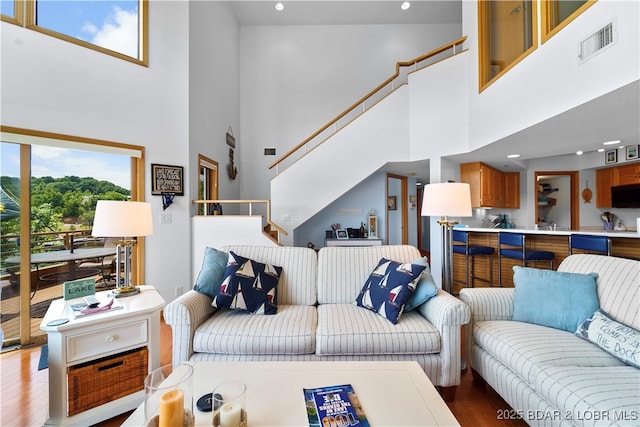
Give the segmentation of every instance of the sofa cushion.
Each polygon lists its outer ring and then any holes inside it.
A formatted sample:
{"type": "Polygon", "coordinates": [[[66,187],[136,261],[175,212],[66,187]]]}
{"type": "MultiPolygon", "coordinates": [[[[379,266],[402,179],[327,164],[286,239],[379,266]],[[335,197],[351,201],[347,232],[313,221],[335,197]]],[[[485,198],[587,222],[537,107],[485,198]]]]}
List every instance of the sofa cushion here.
{"type": "Polygon", "coordinates": [[[629,366],[595,367],[553,367],[545,367],[543,372],[532,386],[545,400],[560,409],[563,416],[573,421],[574,425],[591,425],[624,426],[637,425],[640,418],[640,370],[629,366]]]}
{"type": "Polygon", "coordinates": [[[220,249],[227,251],[232,251],[239,255],[264,263],[281,266],[283,270],[278,285],[278,304],[283,305],[315,305],[317,301],[317,261],[318,257],[315,251],[306,247],[280,246],[260,246],[238,245],[227,245],[220,249]]]}
{"type": "Polygon", "coordinates": [[[220,310],[208,319],[196,330],[193,341],[193,347],[195,352],[226,354],[245,354],[250,355],[273,354],[313,354],[315,350],[315,333],[317,326],[317,312],[315,307],[300,305],[280,305],[277,314],[270,316],[251,316],[241,312],[229,310],[220,310]]]}
{"type": "Polygon", "coordinates": [[[366,281],[355,301],[357,306],[366,308],[377,313],[396,325],[402,313],[406,302],[414,292],[420,276],[425,268],[425,266],[409,263],[403,263],[381,258],[366,281]]]}
{"type": "Polygon", "coordinates": [[[602,255],[588,254],[576,254],[566,257],[558,267],[558,271],[566,271],[578,273],[598,272],[597,289],[600,308],[614,319],[637,330],[640,330],[640,286],[640,262],[636,260],[602,255]]]}
{"type": "Polygon", "coordinates": [[[364,310],[352,304],[323,304],[318,307],[318,325],[316,343],[316,353],[320,355],[378,355],[440,353],[441,338],[437,329],[427,320],[416,311],[409,312],[404,314],[401,322],[395,325],[375,313],[368,310],[364,310]]]}
{"type": "Polygon", "coordinates": [[[630,327],[615,321],[602,310],[598,310],[581,324],[576,332],[576,335],[592,343],[625,363],[640,369],[640,332],[630,327]]]}
{"type": "Polygon", "coordinates": [[[533,384],[544,366],[559,366],[609,367],[623,366],[622,362],[571,333],[539,325],[508,321],[481,321],[474,324],[473,331],[475,342],[529,384],[533,384]]]}
{"type": "Polygon", "coordinates": [[[222,282],[229,255],[227,252],[222,251],[209,247],[205,248],[202,266],[195,283],[194,289],[199,292],[214,298],[216,295],[222,282]]]}
{"type": "Polygon", "coordinates": [[[258,262],[238,255],[232,251],[229,254],[227,266],[224,273],[224,277],[217,293],[212,302],[212,306],[219,308],[229,308],[257,314],[264,314],[271,315],[277,313],[277,287],[282,268],[278,266],[258,262]]]}
{"type": "Polygon", "coordinates": [[[582,274],[515,266],[513,268],[514,274],[513,278],[515,289],[514,310],[512,320],[537,324],[551,327],[571,332],[575,332],[578,326],[595,311],[599,308],[596,287],[597,274],[582,274]]]}
{"type": "Polygon", "coordinates": [[[407,245],[384,245],[380,246],[360,247],[322,247],[318,254],[318,265],[317,282],[318,300],[319,304],[331,303],[348,304],[353,302],[354,298],[359,292],[373,268],[382,257],[404,263],[418,259],[421,255],[417,248],[407,245]]]}
{"type": "Polygon", "coordinates": [[[422,257],[417,260],[412,261],[411,263],[426,266],[420,277],[415,290],[409,298],[405,305],[404,312],[410,311],[427,301],[438,293],[438,288],[436,285],[430,272],[429,266],[426,257],[422,257]]]}

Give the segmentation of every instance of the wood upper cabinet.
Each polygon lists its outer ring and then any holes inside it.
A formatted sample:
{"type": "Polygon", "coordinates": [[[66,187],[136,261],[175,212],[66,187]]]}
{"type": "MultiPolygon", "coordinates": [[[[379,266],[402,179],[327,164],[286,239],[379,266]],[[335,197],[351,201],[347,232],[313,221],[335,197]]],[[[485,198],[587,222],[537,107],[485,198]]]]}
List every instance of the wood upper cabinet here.
{"type": "Polygon", "coordinates": [[[469,183],[470,185],[472,207],[476,208],[485,207],[508,208],[519,208],[519,172],[515,172],[506,174],[501,171],[480,162],[472,162],[460,164],[460,176],[461,182],[469,183]]]}
{"type": "Polygon", "coordinates": [[[520,207],[520,172],[508,172],[504,174],[504,180],[505,184],[504,189],[505,199],[504,208],[519,209],[520,207]]]}
{"type": "Polygon", "coordinates": [[[635,184],[640,183],[640,162],[634,162],[636,163],[627,164],[613,168],[614,169],[613,178],[613,185],[620,185],[635,184]]]}
{"type": "Polygon", "coordinates": [[[628,164],[595,170],[596,188],[596,207],[601,208],[608,208],[612,207],[611,192],[611,186],[634,184],[640,183],[640,161],[628,164]]]}
{"type": "Polygon", "coordinates": [[[595,171],[596,189],[596,207],[601,208],[610,208],[612,204],[611,195],[611,188],[613,185],[613,168],[606,168],[602,169],[598,169],[595,171]]]}

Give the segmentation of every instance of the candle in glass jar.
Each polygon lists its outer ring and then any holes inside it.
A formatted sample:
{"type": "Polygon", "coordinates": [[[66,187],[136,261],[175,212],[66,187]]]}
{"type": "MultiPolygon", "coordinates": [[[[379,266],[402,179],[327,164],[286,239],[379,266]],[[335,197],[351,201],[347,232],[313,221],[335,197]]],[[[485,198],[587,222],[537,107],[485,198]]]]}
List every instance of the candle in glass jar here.
{"type": "Polygon", "coordinates": [[[241,412],[242,410],[240,405],[233,403],[224,403],[220,409],[219,415],[220,425],[222,427],[236,427],[240,425],[241,421],[241,412]]]}
{"type": "Polygon", "coordinates": [[[182,391],[178,389],[167,392],[161,396],[159,410],[159,423],[160,427],[180,427],[183,425],[184,407],[184,395],[182,391]]]}

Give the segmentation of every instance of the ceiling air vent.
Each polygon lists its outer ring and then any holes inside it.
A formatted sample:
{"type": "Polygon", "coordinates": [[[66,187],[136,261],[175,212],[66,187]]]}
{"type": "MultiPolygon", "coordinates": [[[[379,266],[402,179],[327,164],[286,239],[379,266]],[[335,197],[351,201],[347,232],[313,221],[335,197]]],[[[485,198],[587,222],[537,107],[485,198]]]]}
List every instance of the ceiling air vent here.
{"type": "Polygon", "coordinates": [[[612,21],[591,35],[580,43],[579,48],[579,56],[581,63],[589,59],[607,47],[615,43],[617,38],[617,29],[614,21],[612,21]]]}

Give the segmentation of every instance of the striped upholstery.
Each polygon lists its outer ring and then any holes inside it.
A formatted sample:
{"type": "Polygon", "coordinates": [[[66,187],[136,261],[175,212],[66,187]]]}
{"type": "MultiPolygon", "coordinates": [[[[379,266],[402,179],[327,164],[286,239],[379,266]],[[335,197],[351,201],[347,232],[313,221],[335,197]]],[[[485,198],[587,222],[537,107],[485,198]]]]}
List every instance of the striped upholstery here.
{"type": "Polygon", "coordinates": [[[435,327],[417,312],[413,311],[403,314],[396,326],[381,316],[375,313],[352,304],[323,304],[318,307],[317,353],[321,355],[361,355],[438,353],[440,349],[440,334],[435,327]]]}
{"type": "Polygon", "coordinates": [[[360,247],[322,247],[318,254],[318,304],[336,303],[347,304],[353,303],[361,290],[367,279],[382,257],[399,262],[411,262],[421,257],[420,253],[414,246],[400,245],[392,245],[384,246],[360,247]]]}
{"type": "Polygon", "coordinates": [[[232,354],[306,354],[315,352],[315,334],[317,327],[317,318],[316,307],[301,305],[279,305],[277,315],[252,315],[242,312],[231,310],[221,310],[209,318],[196,330],[193,341],[193,351],[198,352],[232,354]]]}
{"type": "Polygon", "coordinates": [[[283,266],[283,272],[278,287],[278,314],[269,316],[250,314],[211,308],[211,298],[192,290],[168,304],[165,310],[165,319],[173,330],[173,365],[186,361],[203,361],[230,360],[247,361],[360,360],[417,361],[435,386],[450,387],[460,384],[461,356],[461,326],[469,321],[470,309],[458,299],[443,291],[411,312],[404,313],[396,326],[370,310],[355,306],[354,301],[369,275],[382,257],[402,262],[411,262],[421,257],[419,251],[412,246],[342,247],[322,248],[318,255],[308,248],[279,247],[228,246],[220,248],[260,262],[283,266]]]}
{"type": "MultiPolygon", "coordinates": [[[[473,332],[466,335],[467,358],[470,364],[514,409],[525,415],[525,421],[531,425],[551,426],[564,425],[640,425],[640,371],[619,361],[608,353],[568,332],[532,324],[511,321],[514,289],[461,289],[460,298],[469,305],[472,314],[468,329],[473,332]]],[[[638,313],[640,302],[640,261],[590,254],[578,254],[567,257],[559,266],[558,271],[585,273],[596,272],[599,276],[597,282],[601,308],[621,322],[638,329],[638,313]]]]}

